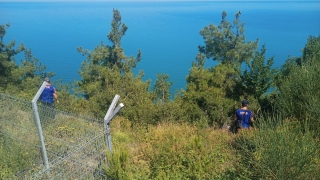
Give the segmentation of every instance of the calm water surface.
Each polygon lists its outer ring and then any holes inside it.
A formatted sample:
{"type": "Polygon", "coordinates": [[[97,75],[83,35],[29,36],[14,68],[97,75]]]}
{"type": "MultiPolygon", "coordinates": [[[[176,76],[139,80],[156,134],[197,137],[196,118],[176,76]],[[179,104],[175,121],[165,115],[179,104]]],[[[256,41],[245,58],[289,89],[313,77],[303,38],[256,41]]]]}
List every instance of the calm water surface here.
{"type": "MultiPolygon", "coordinates": [[[[225,10],[228,14],[228,20],[232,22],[235,12],[241,11],[241,20],[245,22],[246,36],[248,41],[259,39],[259,46],[266,44],[268,58],[275,55],[275,66],[279,67],[284,63],[288,56],[301,56],[301,51],[310,35],[316,36],[320,35],[320,2],[303,1],[287,2],[198,2],[129,2],[94,2],[81,2],[17,3],[0,2],[0,24],[8,23],[12,24],[5,37],[6,42],[15,39],[18,44],[24,43],[42,63],[46,65],[48,70],[56,73],[55,79],[62,79],[66,82],[80,79],[78,71],[85,58],[75,50],[80,46],[86,49],[93,49],[102,41],[106,44],[110,44],[106,36],[109,32],[112,19],[112,8],[118,9],[122,16],[122,20],[129,28],[122,40],[122,45],[126,55],[136,56],[139,49],[143,52],[142,60],[134,71],[144,70],[145,74],[144,79],[152,79],[152,86],[158,73],[169,73],[170,79],[174,84],[171,89],[173,93],[177,89],[185,88],[186,83],[185,78],[198,51],[197,46],[204,44],[199,31],[210,24],[218,25],[221,19],[221,13],[225,10]]],[[[210,67],[215,64],[211,59],[205,64],[210,67]]]]}

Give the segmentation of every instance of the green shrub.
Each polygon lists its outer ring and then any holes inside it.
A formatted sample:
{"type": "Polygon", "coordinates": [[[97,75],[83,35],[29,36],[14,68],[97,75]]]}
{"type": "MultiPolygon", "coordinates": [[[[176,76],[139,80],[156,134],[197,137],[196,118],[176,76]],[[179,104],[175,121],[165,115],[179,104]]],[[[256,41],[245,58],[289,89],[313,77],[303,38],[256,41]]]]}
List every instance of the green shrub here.
{"type": "Polygon", "coordinates": [[[275,103],[277,111],[289,118],[294,117],[298,119],[301,122],[308,120],[309,129],[313,129],[315,133],[319,136],[320,134],[320,129],[319,131],[320,124],[318,119],[320,115],[320,85],[319,81],[320,77],[320,55],[319,51],[320,43],[320,35],[318,38],[310,37],[303,51],[303,56],[300,58],[289,59],[282,68],[278,76],[278,80],[277,81],[279,93],[275,103]]]}
{"type": "Polygon", "coordinates": [[[235,144],[242,158],[242,164],[246,165],[246,169],[250,171],[250,179],[318,179],[320,176],[320,168],[319,164],[320,150],[319,142],[316,138],[315,140],[313,131],[308,131],[308,124],[306,123],[302,126],[297,120],[291,119],[286,120],[280,123],[279,119],[260,119],[260,125],[258,130],[248,131],[245,130],[240,132],[235,139],[235,144]],[[278,124],[278,127],[273,125],[278,124]]]}

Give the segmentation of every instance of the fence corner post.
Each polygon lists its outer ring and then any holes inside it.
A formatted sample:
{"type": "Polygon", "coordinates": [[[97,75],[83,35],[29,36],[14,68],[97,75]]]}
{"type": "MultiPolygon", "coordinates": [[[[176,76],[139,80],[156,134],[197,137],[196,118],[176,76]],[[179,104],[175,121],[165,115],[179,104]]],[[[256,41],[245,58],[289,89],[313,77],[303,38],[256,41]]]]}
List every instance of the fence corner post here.
{"type": "Polygon", "coordinates": [[[115,107],[116,105],[120,97],[120,96],[116,94],[106,114],[104,118],[104,126],[106,133],[106,143],[110,152],[112,152],[112,146],[111,135],[110,131],[111,131],[110,127],[110,123],[113,118],[124,106],[121,102],[115,109],[115,107]]]}
{"type": "Polygon", "coordinates": [[[32,106],[34,113],[35,118],[38,132],[38,135],[40,140],[41,146],[41,150],[43,161],[47,172],[49,169],[49,164],[46,149],[44,141],[40,119],[39,113],[38,110],[37,105],[36,103],[45,87],[47,84],[48,83],[44,81],[43,83],[37,92],[32,101],[32,106]]]}

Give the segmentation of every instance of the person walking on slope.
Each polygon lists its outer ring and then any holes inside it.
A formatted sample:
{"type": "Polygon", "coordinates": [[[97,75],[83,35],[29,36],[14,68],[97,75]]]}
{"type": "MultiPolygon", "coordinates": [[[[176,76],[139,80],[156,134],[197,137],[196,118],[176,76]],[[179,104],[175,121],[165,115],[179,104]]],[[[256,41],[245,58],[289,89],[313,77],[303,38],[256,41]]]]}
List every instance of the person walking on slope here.
{"type": "Polygon", "coordinates": [[[237,124],[237,128],[240,129],[250,129],[251,125],[254,121],[252,112],[248,109],[248,104],[250,103],[246,100],[243,100],[242,102],[242,106],[241,108],[236,110],[235,114],[235,118],[234,118],[237,124]]]}
{"type": "Polygon", "coordinates": [[[45,116],[48,116],[52,118],[53,119],[55,118],[54,101],[55,103],[54,99],[56,99],[56,102],[59,103],[58,96],[56,92],[56,89],[50,84],[50,80],[49,78],[45,78],[46,83],[47,82],[46,86],[43,91],[41,95],[41,99],[40,99],[42,104],[46,107],[45,112],[47,112],[45,116]]]}

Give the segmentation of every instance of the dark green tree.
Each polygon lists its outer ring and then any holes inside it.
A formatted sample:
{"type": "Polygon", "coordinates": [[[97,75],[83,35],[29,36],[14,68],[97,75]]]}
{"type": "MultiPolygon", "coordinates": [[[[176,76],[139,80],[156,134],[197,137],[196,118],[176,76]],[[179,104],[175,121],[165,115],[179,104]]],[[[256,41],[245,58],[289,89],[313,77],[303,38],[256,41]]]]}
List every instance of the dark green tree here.
{"type": "Polygon", "coordinates": [[[197,57],[197,62],[194,62],[192,67],[187,78],[187,89],[183,94],[184,102],[182,106],[187,109],[189,109],[188,113],[193,115],[188,119],[191,121],[206,120],[208,124],[216,127],[220,127],[224,125],[227,121],[228,123],[230,114],[233,110],[235,104],[233,100],[227,97],[227,92],[231,89],[234,84],[234,80],[231,78],[229,78],[229,73],[237,73],[230,71],[235,69],[232,64],[218,64],[217,66],[210,68],[204,68],[205,56],[200,54],[197,57]]]}
{"type": "Polygon", "coordinates": [[[92,51],[84,50],[81,47],[77,50],[87,57],[87,60],[83,62],[79,72],[82,78],[82,80],[78,83],[80,92],[88,102],[85,106],[89,109],[92,114],[100,118],[105,116],[105,114],[115,95],[117,94],[121,97],[120,101],[126,106],[121,112],[123,116],[134,122],[141,122],[152,123],[152,107],[153,109],[152,95],[149,91],[150,87],[150,81],[145,82],[141,80],[144,75],[142,70],[136,77],[133,73],[133,70],[141,59],[141,53],[139,50],[137,57],[129,57],[124,54],[124,51],[121,47],[121,40],[128,28],[126,25],[121,22],[121,16],[119,10],[113,9],[113,19],[111,25],[111,30],[107,37],[113,45],[106,45],[102,43],[92,51]]]}
{"type": "Polygon", "coordinates": [[[272,67],[272,66],[274,62],[274,57],[269,58],[266,63],[265,60],[265,56],[266,50],[265,45],[263,45],[260,51],[255,51],[255,55],[251,61],[247,64],[248,68],[246,69],[245,70],[241,76],[242,82],[241,80],[242,85],[238,87],[244,92],[242,94],[251,96],[261,103],[265,102],[266,98],[265,100],[268,90],[271,94],[271,88],[275,87],[275,85],[274,81],[277,74],[277,69],[272,67]]]}
{"type": "Polygon", "coordinates": [[[46,66],[41,64],[37,58],[33,56],[31,49],[28,49],[22,44],[15,48],[15,41],[11,41],[9,44],[5,45],[4,38],[6,31],[10,26],[9,24],[5,25],[0,25],[0,79],[0,91],[10,94],[14,94],[29,99],[34,96],[42,82],[45,76],[49,77],[53,77],[55,73],[49,72],[45,72],[46,66]],[[15,58],[18,53],[24,53],[24,59],[20,59],[20,63],[17,63],[15,58]]]}
{"type": "Polygon", "coordinates": [[[301,65],[302,62],[312,61],[316,61],[319,60],[320,54],[320,35],[317,37],[313,36],[309,36],[306,44],[302,51],[302,57],[297,59],[297,63],[301,65]]]}
{"type": "Polygon", "coordinates": [[[125,24],[121,22],[121,16],[119,10],[113,9],[113,19],[111,25],[111,32],[107,35],[108,39],[112,42],[111,46],[103,44],[103,42],[92,51],[88,50],[84,50],[81,46],[77,48],[79,52],[83,55],[87,57],[87,60],[82,63],[81,71],[79,71],[80,75],[81,75],[82,79],[79,84],[85,94],[86,98],[90,98],[89,93],[84,88],[88,85],[97,81],[105,81],[102,75],[102,70],[105,66],[113,70],[117,69],[123,73],[121,74],[127,73],[131,73],[132,70],[141,59],[141,54],[140,49],[136,58],[131,56],[129,57],[125,55],[123,49],[120,47],[121,43],[121,39],[125,34],[128,28],[125,24]]]}
{"type": "Polygon", "coordinates": [[[28,98],[28,99],[33,97],[37,91],[39,87],[43,82],[44,77],[54,77],[55,74],[52,72],[46,72],[46,66],[41,64],[37,58],[33,56],[31,49],[26,48],[23,53],[24,53],[24,59],[21,59],[20,62],[14,70],[12,70],[12,76],[14,80],[13,82],[15,82],[8,85],[8,89],[12,92],[17,92],[15,93],[22,97],[28,98]]]}
{"type": "Polygon", "coordinates": [[[196,57],[196,62],[194,62],[187,78],[187,89],[183,94],[185,103],[183,105],[188,109],[190,109],[189,113],[193,113],[191,120],[194,121],[198,121],[195,119],[206,119],[209,125],[220,127],[229,122],[233,114],[242,92],[236,87],[240,83],[241,85],[241,65],[244,61],[248,63],[253,56],[254,52],[257,47],[258,41],[254,42],[250,41],[246,43],[244,32],[244,23],[240,21],[240,12],[236,13],[232,24],[226,18],[228,14],[224,11],[222,14],[222,20],[218,26],[211,24],[199,32],[203,37],[205,45],[203,46],[199,46],[199,53],[196,57]],[[216,66],[209,68],[205,68],[206,59],[211,59],[220,62],[216,66]]]}
{"type": "Polygon", "coordinates": [[[228,14],[223,10],[222,16],[222,20],[218,26],[211,24],[199,32],[203,37],[205,44],[204,46],[199,46],[199,51],[204,54],[205,54],[207,58],[212,58],[224,64],[226,63],[229,64],[248,62],[252,57],[256,48],[257,48],[258,40],[254,42],[252,41],[246,42],[244,24],[240,19],[241,13],[240,11],[235,14],[235,18],[232,25],[226,18],[228,14]]]}
{"type": "Polygon", "coordinates": [[[153,91],[155,95],[156,102],[161,102],[159,103],[163,104],[169,101],[170,97],[170,88],[173,83],[168,81],[169,77],[169,75],[165,74],[157,74],[157,78],[154,85],[153,90],[153,91]]]}
{"type": "Polygon", "coordinates": [[[6,34],[7,30],[10,26],[10,24],[5,24],[7,25],[0,25],[0,86],[0,91],[4,91],[8,85],[10,83],[16,81],[13,77],[12,72],[16,67],[17,69],[17,65],[14,58],[16,54],[24,50],[24,46],[23,44],[19,46],[16,48],[14,48],[15,44],[15,40],[11,41],[7,44],[6,45],[4,41],[4,37],[6,34]]]}
{"type": "Polygon", "coordinates": [[[320,45],[320,35],[317,37],[313,36],[309,36],[307,40],[307,44],[305,46],[302,50],[302,56],[300,57],[293,57],[295,58],[288,57],[287,61],[285,63],[281,68],[281,70],[278,75],[277,78],[277,85],[280,86],[285,77],[289,76],[292,70],[296,68],[297,65],[302,66],[302,65],[307,63],[308,62],[313,63],[318,60],[319,60],[320,54],[320,49],[319,51],[320,45]]]}
{"type": "MultiPolygon", "coordinates": [[[[141,51],[139,50],[136,58],[131,56],[129,57],[124,54],[124,50],[121,47],[121,39],[125,34],[128,28],[125,24],[121,22],[121,16],[119,11],[113,8],[113,19],[111,25],[111,30],[107,37],[111,41],[112,45],[106,45],[101,41],[101,45],[96,47],[94,51],[84,50],[81,46],[76,49],[90,60],[92,65],[100,65],[107,66],[110,68],[118,67],[120,71],[125,72],[130,72],[136,65],[141,59],[141,51]]],[[[90,75],[93,78],[100,77],[97,71],[93,70],[90,75]]]]}

